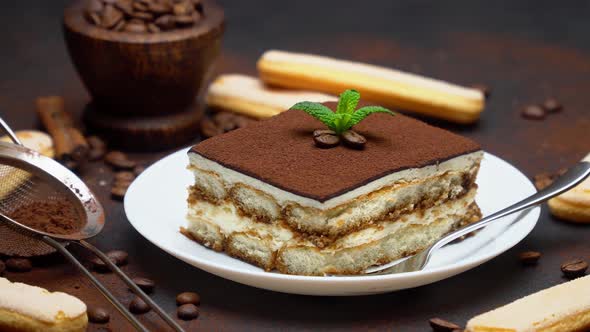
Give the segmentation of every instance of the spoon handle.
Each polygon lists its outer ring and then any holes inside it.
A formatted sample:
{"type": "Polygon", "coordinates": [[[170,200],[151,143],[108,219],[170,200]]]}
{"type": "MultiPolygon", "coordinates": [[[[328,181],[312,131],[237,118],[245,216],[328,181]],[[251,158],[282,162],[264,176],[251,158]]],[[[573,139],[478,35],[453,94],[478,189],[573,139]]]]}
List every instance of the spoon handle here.
{"type": "Polygon", "coordinates": [[[510,206],[488,216],[477,222],[460,229],[447,235],[441,239],[431,247],[431,251],[435,250],[460,237],[486,226],[493,221],[503,217],[529,208],[541,203],[566,191],[577,185],[590,175],[590,153],[580,162],[572,167],[563,175],[558,178],[551,184],[545,188],[534,194],[510,206]]]}

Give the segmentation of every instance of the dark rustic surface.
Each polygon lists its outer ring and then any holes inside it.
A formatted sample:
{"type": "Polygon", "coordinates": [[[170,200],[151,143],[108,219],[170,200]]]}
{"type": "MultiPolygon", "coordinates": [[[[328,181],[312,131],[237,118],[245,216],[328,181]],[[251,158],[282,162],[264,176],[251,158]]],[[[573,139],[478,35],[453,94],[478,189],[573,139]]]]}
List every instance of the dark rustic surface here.
{"type": "MultiPolygon", "coordinates": [[[[492,96],[479,124],[471,127],[444,126],[478,140],[487,150],[512,162],[528,175],[569,165],[590,151],[589,129],[590,47],[588,40],[590,5],[586,2],[524,1],[515,2],[431,1],[241,1],[222,1],[226,10],[228,25],[219,70],[254,73],[256,58],[265,50],[271,48],[313,52],[386,65],[463,84],[484,83],[492,87],[492,96]],[[540,102],[553,95],[565,105],[565,111],[540,122],[523,120],[519,115],[519,107],[530,102],[540,102]]],[[[100,180],[110,181],[113,173],[99,162],[82,171],[83,176],[107,208],[107,224],[103,232],[91,241],[103,249],[124,249],[130,252],[130,264],[124,268],[132,276],[153,278],[157,283],[153,298],[174,315],[176,294],[182,291],[198,291],[202,296],[201,315],[198,320],[183,324],[193,330],[319,330],[335,328],[384,329],[407,331],[429,331],[427,319],[437,315],[462,325],[472,316],[530,293],[563,282],[559,266],[563,260],[578,256],[590,259],[589,226],[567,224],[550,217],[545,206],[537,227],[524,241],[506,253],[479,267],[455,277],[431,285],[384,295],[349,298],[322,298],[279,294],[243,286],[202,272],[169,256],[142,238],[127,222],[121,203],[109,200],[109,186],[100,186],[100,180]],[[517,255],[522,250],[538,250],[544,254],[537,267],[520,267],[517,255]]],[[[17,129],[36,127],[33,99],[39,95],[56,94],[65,96],[67,110],[79,115],[88,98],[66,54],[60,23],[65,1],[23,0],[0,4],[0,18],[3,40],[0,50],[0,114],[17,129]]],[[[36,267],[29,273],[5,273],[8,278],[75,294],[90,305],[107,305],[98,292],[71,267],[60,262],[36,267]]],[[[132,299],[131,294],[110,275],[100,275],[126,304],[132,299]]],[[[108,326],[112,331],[124,331],[130,328],[111,308],[113,316],[108,326]]],[[[166,330],[154,314],[150,313],[141,318],[154,330],[166,330]]],[[[136,155],[139,160],[154,161],[160,155],[136,155]]],[[[102,326],[90,324],[90,331],[105,331],[102,326]]]]}

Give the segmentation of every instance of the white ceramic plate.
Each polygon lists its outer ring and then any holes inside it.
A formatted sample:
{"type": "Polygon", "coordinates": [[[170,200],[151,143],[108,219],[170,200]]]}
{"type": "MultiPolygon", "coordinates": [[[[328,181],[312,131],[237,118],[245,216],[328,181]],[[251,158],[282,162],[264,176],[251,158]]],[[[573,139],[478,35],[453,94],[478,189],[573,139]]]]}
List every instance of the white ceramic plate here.
{"type": "MultiPolygon", "coordinates": [[[[269,272],[207,248],[188,239],[179,233],[179,228],[185,225],[187,187],[193,183],[193,176],[186,168],[188,161],[186,148],[164,158],[145,170],[132,184],[125,197],[125,211],[130,222],[145,238],[172,255],[205,271],[236,282],[260,288],[281,292],[311,295],[358,295],[383,293],[432,283],[453,276],[485,262],[509,249],[519,242],[535,227],[540,211],[538,207],[523,213],[503,218],[462,242],[444,247],[433,256],[431,261],[423,271],[399,274],[378,276],[322,277],[295,276],[269,272]]],[[[520,171],[498,157],[486,153],[477,180],[479,187],[476,200],[485,216],[536,192],[534,186],[520,171]]]]}

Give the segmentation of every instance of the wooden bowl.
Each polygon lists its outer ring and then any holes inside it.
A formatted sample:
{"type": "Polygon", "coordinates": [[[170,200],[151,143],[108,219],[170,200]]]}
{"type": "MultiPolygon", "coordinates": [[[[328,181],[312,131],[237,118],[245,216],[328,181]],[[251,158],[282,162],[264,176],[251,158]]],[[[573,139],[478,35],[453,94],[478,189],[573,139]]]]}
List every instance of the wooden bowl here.
{"type": "Polygon", "coordinates": [[[164,115],[183,111],[193,102],[204,86],[214,62],[220,52],[221,40],[225,25],[223,10],[212,0],[203,0],[204,16],[193,27],[152,34],[110,31],[90,24],[83,16],[87,1],[77,1],[65,10],[63,24],[65,39],[72,60],[84,84],[93,98],[93,102],[101,111],[117,115],[164,115]]]}

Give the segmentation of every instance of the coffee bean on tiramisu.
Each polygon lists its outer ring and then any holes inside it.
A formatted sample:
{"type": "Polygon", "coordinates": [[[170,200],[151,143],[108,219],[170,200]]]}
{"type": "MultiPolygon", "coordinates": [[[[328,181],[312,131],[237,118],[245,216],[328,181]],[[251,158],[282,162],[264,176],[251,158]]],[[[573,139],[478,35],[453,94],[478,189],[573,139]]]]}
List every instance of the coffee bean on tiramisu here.
{"type": "Polygon", "coordinates": [[[25,258],[11,257],[13,258],[8,258],[5,263],[7,271],[18,272],[27,272],[32,270],[32,263],[30,259],[26,258],[25,258]]]}
{"type": "Polygon", "coordinates": [[[444,320],[440,318],[433,318],[429,320],[429,324],[433,330],[433,331],[438,332],[452,332],[457,330],[461,330],[461,327],[451,322],[444,320]]]}
{"type": "Polygon", "coordinates": [[[143,314],[149,312],[151,309],[148,304],[139,297],[135,297],[130,303],[129,308],[130,312],[131,312],[135,314],[143,314]]]}
{"type": "Polygon", "coordinates": [[[178,307],[177,311],[177,315],[179,319],[186,320],[192,320],[198,318],[199,314],[199,308],[193,304],[188,303],[190,304],[184,304],[178,307]]]}
{"type": "Polygon", "coordinates": [[[155,287],[155,282],[152,280],[147,278],[139,277],[134,277],[136,278],[132,278],[132,281],[141,289],[148,294],[153,292],[155,287]]]}
{"type": "Polygon", "coordinates": [[[130,171],[120,171],[115,173],[114,178],[115,181],[129,182],[134,180],[136,176],[135,176],[134,172],[130,171]]]}
{"type": "Polygon", "coordinates": [[[0,260],[0,275],[2,275],[6,268],[6,266],[4,262],[0,260]]]}
{"type": "Polygon", "coordinates": [[[313,137],[315,145],[320,148],[332,148],[338,146],[340,142],[340,138],[334,131],[325,129],[321,129],[313,131],[313,137]]]}
{"type": "Polygon", "coordinates": [[[184,292],[179,294],[176,297],[176,302],[178,306],[179,306],[186,304],[190,304],[199,305],[200,303],[200,295],[194,292],[184,292]]]}
{"type": "Polygon", "coordinates": [[[126,154],[120,151],[109,151],[105,156],[105,162],[110,165],[117,169],[132,169],[138,164],[134,161],[130,160],[126,154]]]}
{"type": "Polygon", "coordinates": [[[553,98],[548,98],[543,102],[542,106],[547,112],[551,113],[555,113],[560,111],[564,108],[563,107],[559,101],[557,99],[553,98]]]}
{"type": "Polygon", "coordinates": [[[481,84],[474,84],[470,86],[474,89],[481,91],[486,99],[490,97],[491,95],[491,90],[487,85],[481,84]]]}
{"type": "Polygon", "coordinates": [[[127,264],[128,262],[128,253],[124,251],[120,250],[111,250],[106,253],[107,257],[109,257],[114,264],[118,266],[122,266],[127,264]]]}
{"type": "Polygon", "coordinates": [[[87,311],[88,319],[90,322],[98,324],[103,324],[108,323],[110,319],[110,315],[108,311],[106,309],[99,307],[89,307],[87,311]]]}
{"type": "Polygon", "coordinates": [[[584,276],[588,267],[588,263],[582,259],[577,258],[567,261],[561,265],[561,270],[566,278],[572,279],[584,276]]]}
{"type": "Polygon", "coordinates": [[[348,130],[344,132],[343,132],[341,136],[344,143],[347,146],[354,149],[363,149],[366,143],[366,141],[365,137],[352,130],[348,130]]]}
{"type": "Polygon", "coordinates": [[[521,116],[524,118],[534,120],[540,120],[544,119],[546,115],[546,111],[541,107],[537,105],[530,105],[523,107],[521,111],[521,116]]]}
{"type": "Polygon", "coordinates": [[[524,265],[528,266],[532,265],[536,265],[542,254],[536,251],[524,251],[526,252],[521,252],[518,257],[519,257],[520,262],[524,265]]]}

